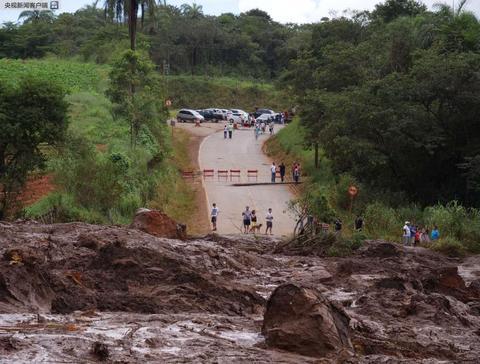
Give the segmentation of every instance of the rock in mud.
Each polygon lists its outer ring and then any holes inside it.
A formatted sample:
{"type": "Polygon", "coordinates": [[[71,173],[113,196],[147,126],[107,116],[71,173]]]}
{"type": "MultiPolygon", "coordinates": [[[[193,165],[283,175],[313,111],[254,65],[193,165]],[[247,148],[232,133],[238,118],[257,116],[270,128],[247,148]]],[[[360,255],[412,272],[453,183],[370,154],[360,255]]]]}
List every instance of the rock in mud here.
{"type": "Polygon", "coordinates": [[[107,345],[106,345],[98,341],[93,344],[92,348],[92,352],[95,357],[100,361],[105,361],[108,359],[109,355],[109,351],[107,345]]]}
{"type": "Polygon", "coordinates": [[[340,309],[334,305],[315,289],[302,287],[292,284],[286,284],[275,289],[268,301],[262,329],[262,333],[265,337],[268,346],[314,357],[326,357],[332,354],[351,350],[352,346],[349,336],[349,317],[340,309]]]}
{"type": "Polygon", "coordinates": [[[135,216],[131,227],[142,231],[154,236],[175,239],[185,240],[187,237],[187,230],[186,225],[178,223],[167,215],[157,210],[139,209],[135,216]]]}

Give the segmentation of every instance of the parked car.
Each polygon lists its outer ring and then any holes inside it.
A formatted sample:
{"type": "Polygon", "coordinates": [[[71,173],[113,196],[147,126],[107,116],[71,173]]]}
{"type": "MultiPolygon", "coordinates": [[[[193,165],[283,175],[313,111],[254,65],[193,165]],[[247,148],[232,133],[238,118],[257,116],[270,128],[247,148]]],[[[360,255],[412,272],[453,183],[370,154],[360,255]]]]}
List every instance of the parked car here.
{"type": "Polygon", "coordinates": [[[219,116],[215,114],[212,110],[208,109],[204,109],[206,110],[196,110],[198,113],[204,117],[205,121],[218,122],[219,118],[219,116]]]}
{"type": "Polygon", "coordinates": [[[261,116],[263,114],[274,114],[276,113],[272,110],[268,109],[256,109],[254,113],[254,117],[257,118],[261,116]]]}
{"type": "Polygon", "coordinates": [[[256,121],[261,123],[262,122],[267,123],[271,123],[269,122],[274,121],[274,115],[266,113],[264,114],[262,114],[256,118],[256,121]]]}
{"type": "Polygon", "coordinates": [[[238,113],[231,113],[230,112],[228,121],[232,123],[235,123],[242,124],[245,120],[242,114],[238,113]]]}
{"type": "Polygon", "coordinates": [[[232,113],[237,113],[241,115],[244,122],[248,121],[248,115],[249,117],[248,113],[240,109],[231,109],[232,113]]]}
{"type": "Polygon", "coordinates": [[[196,111],[195,110],[187,109],[182,109],[178,112],[177,117],[177,121],[180,122],[195,122],[197,119],[199,122],[203,122],[205,120],[203,116],[196,111]]]}
{"type": "Polygon", "coordinates": [[[213,113],[214,116],[217,122],[220,120],[225,120],[224,114],[223,113],[220,109],[213,108],[209,108],[204,110],[204,111],[208,111],[212,113],[213,113]]]}

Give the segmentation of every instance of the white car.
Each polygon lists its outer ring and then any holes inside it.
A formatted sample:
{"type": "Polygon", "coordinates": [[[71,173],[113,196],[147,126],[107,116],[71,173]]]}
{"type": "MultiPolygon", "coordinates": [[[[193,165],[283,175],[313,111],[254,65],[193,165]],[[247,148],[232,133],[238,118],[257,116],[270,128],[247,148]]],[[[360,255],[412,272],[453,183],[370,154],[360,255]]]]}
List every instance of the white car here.
{"type": "Polygon", "coordinates": [[[244,122],[243,115],[239,113],[230,113],[228,117],[228,121],[232,123],[236,123],[241,124],[244,122]]]}
{"type": "Polygon", "coordinates": [[[263,122],[267,124],[271,121],[274,120],[274,116],[271,114],[263,114],[256,118],[257,123],[258,122],[263,122]]]}
{"type": "Polygon", "coordinates": [[[244,121],[247,121],[248,119],[249,114],[246,112],[240,109],[231,109],[232,113],[237,113],[241,115],[244,121]]]}

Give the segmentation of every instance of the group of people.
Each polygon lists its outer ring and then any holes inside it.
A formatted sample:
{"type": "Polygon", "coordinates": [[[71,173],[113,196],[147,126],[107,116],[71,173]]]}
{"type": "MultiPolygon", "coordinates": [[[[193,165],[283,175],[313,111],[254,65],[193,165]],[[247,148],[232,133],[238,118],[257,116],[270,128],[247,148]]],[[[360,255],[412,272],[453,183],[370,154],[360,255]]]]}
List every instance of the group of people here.
{"type": "Polygon", "coordinates": [[[402,238],[404,246],[414,246],[419,244],[423,242],[427,243],[433,241],[438,240],[440,236],[438,226],[435,225],[431,232],[430,232],[428,227],[420,227],[417,225],[413,224],[408,221],[406,221],[403,227],[403,233],[402,238]]]}
{"type": "MultiPolygon", "coordinates": [[[[259,121],[255,122],[254,127],[255,138],[258,139],[259,135],[261,134],[265,134],[266,132],[267,124],[264,122],[257,122],[259,121]]],[[[274,129],[275,125],[273,121],[270,121],[269,125],[268,123],[268,128],[270,135],[273,135],[274,133],[274,129]]]]}
{"type": "MultiPolygon", "coordinates": [[[[258,223],[257,215],[255,210],[250,210],[249,206],[246,206],[244,211],[242,213],[242,221],[243,225],[242,232],[245,234],[251,233],[255,234],[260,232],[263,225],[258,223]]],[[[273,219],[272,208],[268,208],[265,218],[266,224],[265,235],[273,235],[272,228],[273,230],[273,219]]],[[[213,203],[211,212],[211,216],[212,230],[217,232],[217,224],[219,213],[220,211],[215,203],[213,203]]]]}
{"type": "MultiPolygon", "coordinates": [[[[270,167],[271,179],[271,183],[276,183],[276,175],[278,171],[280,174],[280,179],[282,183],[285,182],[286,168],[285,164],[283,162],[277,167],[274,161],[270,167]]],[[[295,183],[299,183],[301,170],[300,169],[300,163],[295,162],[293,163],[291,173],[292,171],[292,179],[295,183]]]]}

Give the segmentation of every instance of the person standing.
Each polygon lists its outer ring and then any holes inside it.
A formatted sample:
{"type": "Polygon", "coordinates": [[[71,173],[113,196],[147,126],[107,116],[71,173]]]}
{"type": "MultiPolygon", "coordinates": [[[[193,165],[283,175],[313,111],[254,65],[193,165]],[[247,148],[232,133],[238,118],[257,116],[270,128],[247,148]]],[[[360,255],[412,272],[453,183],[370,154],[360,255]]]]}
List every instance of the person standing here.
{"type": "Polygon", "coordinates": [[[339,235],[341,234],[342,226],[342,221],[338,218],[336,218],[334,222],[334,226],[335,232],[338,236],[339,235]]]}
{"type": "Polygon", "coordinates": [[[275,162],[272,162],[272,164],[270,168],[271,174],[271,183],[275,183],[276,175],[276,167],[275,162]]]}
{"type": "Polygon", "coordinates": [[[417,230],[415,223],[413,223],[409,225],[410,231],[410,245],[413,246],[415,245],[415,238],[417,230]]]}
{"type": "Polygon", "coordinates": [[[361,215],[357,215],[357,216],[354,223],[354,227],[355,231],[360,232],[363,230],[364,226],[364,221],[361,215]]]}
{"type": "Polygon", "coordinates": [[[250,230],[252,232],[255,234],[256,232],[257,220],[256,211],[254,210],[252,210],[251,215],[251,222],[252,226],[250,230]]]}
{"type": "Polygon", "coordinates": [[[286,167],[285,166],[283,162],[282,162],[279,167],[280,175],[282,184],[284,182],[285,178],[286,167]]]}
{"type": "Polygon", "coordinates": [[[224,135],[224,139],[227,139],[228,133],[228,129],[226,123],[224,126],[224,132],[223,130],[224,135]]]}
{"type": "Polygon", "coordinates": [[[439,231],[438,226],[435,225],[433,229],[432,228],[431,236],[431,240],[434,241],[439,239],[440,235],[439,231]]]}
{"type": "Polygon", "coordinates": [[[249,210],[249,206],[246,206],[245,210],[246,211],[242,212],[243,222],[244,232],[246,235],[249,231],[251,222],[251,211],[249,210]]]}
{"type": "Polygon", "coordinates": [[[410,241],[410,233],[411,235],[410,226],[410,222],[406,221],[404,226],[403,229],[403,244],[406,246],[408,246],[410,241]]]}
{"type": "Polygon", "coordinates": [[[272,231],[273,225],[273,217],[272,210],[273,209],[269,208],[267,213],[266,216],[266,228],[265,235],[268,235],[268,231],[270,231],[270,235],[273,235],[272,231]]]}
{"type": "Polygon", "coordinates": [[[212,206],[211,217],[212,229],[213,231],[217,231],[217,221],[219,210],[215,203],[214,202],[212,206]]]}
{"type": "Polygon", "coordinates": [[[229,139],[232,139],[233,131],[233,123],[229,123],[228,126],[228,131],[229,139]]]}

